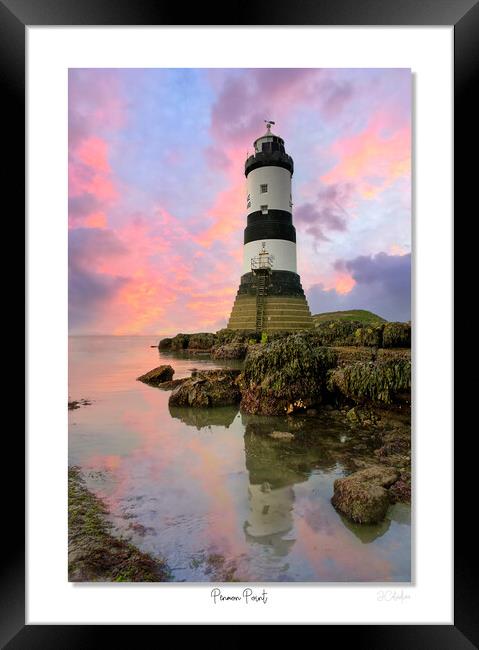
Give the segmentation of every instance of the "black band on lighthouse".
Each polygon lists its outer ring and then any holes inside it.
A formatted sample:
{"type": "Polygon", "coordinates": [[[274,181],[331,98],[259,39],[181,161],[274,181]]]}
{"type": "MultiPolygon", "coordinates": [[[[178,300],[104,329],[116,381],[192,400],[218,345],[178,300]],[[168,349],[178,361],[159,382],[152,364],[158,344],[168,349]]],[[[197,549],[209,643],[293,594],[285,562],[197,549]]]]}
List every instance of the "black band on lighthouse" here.
{"type": "Polygon", "coordinates": [[[247,226],[244,231],[244,244],[254,241],[260,241],[270,239],[278,239],[292,242],[296,242],[296,232],[293,225],[279,222],[265,222],[247,226]]]}
{"type": "Polygon", "coordinates": [[[250,172],[260,167],[269,166],[275,166],[284,168],[290,171],[291,175],[293,175],[294,169],[293,159],[287,154],[280,151],[276,151],[272,152],[258,152],[247,159],[245,165],[245,176],[247,177],[250,172]]]}

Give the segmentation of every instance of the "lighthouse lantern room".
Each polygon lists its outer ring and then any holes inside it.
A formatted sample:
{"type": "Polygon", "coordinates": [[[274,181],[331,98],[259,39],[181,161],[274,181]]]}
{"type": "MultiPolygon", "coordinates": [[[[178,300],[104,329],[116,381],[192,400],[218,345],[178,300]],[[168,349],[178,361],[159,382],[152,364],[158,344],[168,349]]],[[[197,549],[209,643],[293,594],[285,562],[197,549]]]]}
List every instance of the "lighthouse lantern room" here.
{"type": "Polygon", "coordinates": [[[228,325],[228,329],[262,331],[299,330],[313,327],[313,322],[297,270],[296,245],[296,233],[292,216],[292,178],[294,166],[292,157],[286,153],[283,139],[270,131],[274,121],[266,121],[266,133],[254,141],[254,154],[247,157],[245,164],[247,225],[244,231],[243,266],[240,284],[228,325]]]}

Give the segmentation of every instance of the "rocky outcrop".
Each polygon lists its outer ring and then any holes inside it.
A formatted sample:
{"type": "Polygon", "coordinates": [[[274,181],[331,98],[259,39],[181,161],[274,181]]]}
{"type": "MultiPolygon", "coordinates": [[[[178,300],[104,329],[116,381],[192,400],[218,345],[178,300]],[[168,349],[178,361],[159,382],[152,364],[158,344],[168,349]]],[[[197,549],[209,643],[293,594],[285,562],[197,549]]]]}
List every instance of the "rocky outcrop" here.
{"type": "Polygon", "coordinates": [[[409,503],[411,499],[411,434],[409,426],[399,426],[383,433],[382,438],[382,445],[374,452],[376,456],[382,464],[392,467],[399,473],[399,478],[394,484],[389,491],[390,498],[392,502],[402,502],[409,503]]]}
{"type": "Polygon", "coordinates": [[[189,335],[188,349],[193,350],[208,350],[212,348],[216,341],[216,336],[211,333],[198,333],[189,335]]]}
{"type": "Polygon", "coordinates": [[[408,348],[411,344],[411,324],[407,322],[363,323],[359,321],[331,319],[333,320],[317,323],[316,332],[322,344],[332,346],[358,346],[376,348],[408,348]]]}
{"type": "Polygon", "coordinates": [[[356,472],[344,478],[338,479],[334,482],[334,494],[331,500],[334,507],[354,522],[371,524],[381,522],[384,518],[391,501],[388,490],[399,478],[398,472],[393,468],[379,465],[375,465],[356,472]]]}
{"type": "Polygon", "coordinates": [[[184,383],[189,378],[181,378],[179,379],[175,379],[168,381],[163,382],[157,385],[158,388],[166,391],[175,389],[176,388],[184,383]]]}
{"type": "Polygon", "coordinates": [[[164,382],[171,381],[174,373],[174,369],[169,365],[161,365],[138,377],[137,380],[141,381],[148,384],[156,386],[164,382]]]}
{"type": "Polygon", "coordinates": [[[366,362],[374,361],[375,357],[375,353],[374,349],[370,347],[332,346],[331,348],[336,353],[337,357],[338,366],[352,365],[351,364],[359,361],[366,362]]]}
{"type": "Polygon", "coordinates": [[[158,348],[161,350],[166,350],[171,349],[172,338],[163,338],[165,339],[161,339],[158,345],[158,348]]]}
{"type": "Polygon", "coordinates": [[[326,387],[327,371],[338,363],[336,355],[331,349],[318,345],[318,340],[314,333],[302,332],[272,342],[265,345],[259,345],[249,350],[240,382],[242,396],[241,407],[245,412],[255,414],[276,415],[306,410],[322,402],[326,387]]]}
{"type": "Polygon", "coordinates": [[[248,344],[243,341],[239,340],[234,340],[232,341],[218,346],[213,349],[212,353],[213,359],[245,359],[248,349],[248,344]]]}
{"type": "Polygon", "coordinates": [[[336,368],[329,373],[328,382],[328,389],[332,392],[336,391],[345,398],[358,402],[367,402],[391,404],[395,396],[410,391],[411,385],[411,360],[400,358],[390,358],[374,362],[356,362],[350,365],[336,368]]]}
{"type": "Polygon", "coordinates": [[[84,399],[68,401],[68,410],[75,410],[81,407],[82,406],[87,406],[92,404],[92,402],[93,401],[82,398],[84,399]]]}
{"type": "Polygon", "coordinates": [[[385,323],[363,323],[359,321],[350,320],[333,320],[321,322],[317,325],[316,330],[318,338],[323,345],[334,346],[349,346],[378,347],[382,347],[382,334],[385,323]]]}
{"type": "Polygon", "coordinates": [[[375,359],[379,362],[394,359],[398,359],[411,360],[411,348],[381,348],[376,351],[375,359]]]}
{"type": "Polygon", "coordinates": [[[383,334],[383,342],[382,344],[384,348],[410,348],[411,344],[411,324],[408,322],[389,322],[384,325],[383,334]]]}
{"type": "Polygon", "coordinates": [[[190,336],[191,335],[187,334],[180,333],[171,339],[170,347],[172,351],[177,351],[187,349],[189,344],[190,336]]]}
{"type": "Polygon", "coordinates": [[[179,407],[200,407],[200,408],[231,405],[239,403],[241,396],[239,388],[236,381],[239,374],[239,370],[222,369],[220,370],[197,371],[194,376],[190,377],[171,393],[169,400],[169,405],[179,407]]]}

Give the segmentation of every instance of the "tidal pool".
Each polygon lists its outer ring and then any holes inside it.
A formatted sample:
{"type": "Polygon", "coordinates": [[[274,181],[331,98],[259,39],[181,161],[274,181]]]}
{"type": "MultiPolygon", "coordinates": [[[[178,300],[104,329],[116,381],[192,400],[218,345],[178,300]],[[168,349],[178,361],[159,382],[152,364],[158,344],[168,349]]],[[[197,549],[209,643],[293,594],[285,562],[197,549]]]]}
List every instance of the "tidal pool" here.
{"type": "Polygon", "coordinates": [[[165,558],[176,581],[345,582],[409,582],[411,561],[410,507],[401,503],[391,507],[384,522],[376,526],[354,525],[336,512],[330,503],[334,480],[351,471],[351,458],[371,454],[369,441],[352,436],[350,429],[328,417],[265,417],[241,415],[238,408],[194,409],[168,407],[169,393],[138,382],[135,377],[165,362],[175,367],[175,379],[189,375],[192,368],[240,367],[238,362],[215,362],[206,355],[191,356],[159,352],[154,337],[85,336],[69,338],[69,399],[92,399],[92,404],[69,412],[69,464],[81,466],[90,489],[107,501],[117,533],[127,537],[142,550],[165,558]],[[268,434],[274,431],[289,431],[295,435],[294,440],[272,439],[268,434]]]}

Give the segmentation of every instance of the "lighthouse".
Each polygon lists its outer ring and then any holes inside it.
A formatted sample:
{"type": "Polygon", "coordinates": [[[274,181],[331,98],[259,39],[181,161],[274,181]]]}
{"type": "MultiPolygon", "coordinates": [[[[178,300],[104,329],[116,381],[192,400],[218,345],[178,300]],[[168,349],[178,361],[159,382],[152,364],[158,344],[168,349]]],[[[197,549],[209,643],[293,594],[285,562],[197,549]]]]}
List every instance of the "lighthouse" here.
{"type": "Polygon", "coordinates": [[[313,327],[313,322],[297,269],[296,231],[293,222],[292,178],[294,170],[293,158],[286,152],[283,139],[270,131],[275,122],[266,121],[266,133],[254,141],[254,153],[247,157],[245,164],[247,225],[244,231],[243,262],[241,280],[227,327],[234,330],[250,330],[260,332],[309,329],[313,327]]]}

